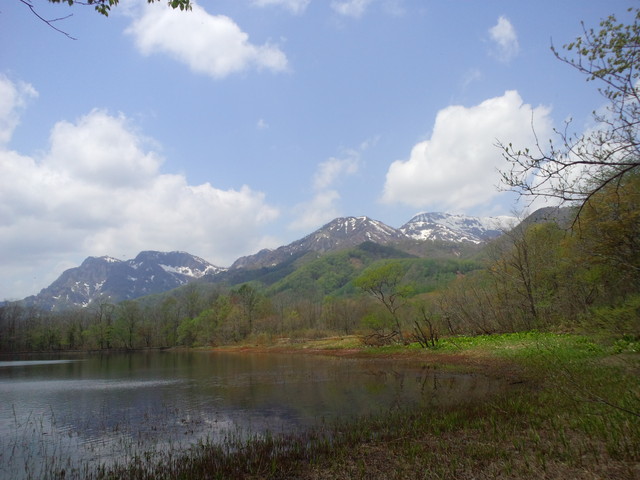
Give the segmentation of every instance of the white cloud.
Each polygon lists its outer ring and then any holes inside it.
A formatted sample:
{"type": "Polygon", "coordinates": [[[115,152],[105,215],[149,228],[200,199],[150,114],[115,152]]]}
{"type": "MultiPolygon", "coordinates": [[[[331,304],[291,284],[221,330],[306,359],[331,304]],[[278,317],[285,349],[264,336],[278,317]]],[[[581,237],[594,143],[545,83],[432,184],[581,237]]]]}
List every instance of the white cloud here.
{"type": "Polygon", "coordinates": [[[183,175],[160,173],[161,157],[146,148],[145,141],[122,115],[115,117],[96,109],[75,122],[60,122],[52,128],[49,150],[38,159],[0,148],[0,250],[4,254],[0,269],[0,298],[17,298],[32,294],[55,279],[62,271],[53,269],[77,264],[89,255],[110,255],[120,258],[131,258],[142,250],[184,250],[223,266],[263,246],[265,242],[260,233],[260,228],[278,217],[278,211],[266,203],[264,194],[243,186],[237,189],[221,190],[209,184],[190,185],[183,175]]]}
{"type": "Polygon", "coordinates": [[[505,167],[503,158],[495,142],[511,143],[518,148],[533,147],[535,140],[532,129],[532,117],[538,136],[546,139],[551,132],[550,110],[541,106],[534,108],[524,103],[517,91],[507,91],[503,96],[492,98],[472,107],[450,106],[438,112],[431,138],[414,146],[409,159],[394,161],[388,169],[382,200],[386,203],[400,203],[415,207],[454,212],[464,212],[472,208],[488,204],[499,193],[495,187],[499,182],[498,169],[505,167]]]}
{"type": "Polygon", "coordinates": [[[406,9],[404,4],[404,0],[386,0],[383,5],[384,10],[389,14],[396,17],[403,17],[406,13],[406,9]]]}
{"type": "Polygon", "coordinates": [[[293,210],[297,217],[289,226],[291,230],[308,232],[321,226],[335,218],[340,216],[339,209],[337,204],[340,199],[340,194],[335,190],[330,189],[317,192],[310,202],[299,205],[293,210]]]}
{"type": "Polygon", "coordinates": [[[491,39],[495,44],[497,48],[496,54],[501,61],[507,62],[516,56],[519,51],[519,45],[516,32],[510,21],[505,16],[500,16],[496,25],[489,29],[489,34],[491,39]]]}
{"type": "Polygon", "coordinates": [[[293,13],[298,14],[303,13],[309,4],[311,0],[254,0],[253,3],[257,6],[261,7],[272,6],[280,6],[287,9],[293,13]]]}
{"type": "Polygon", "coordinates": [[[53,169],[65,172],[75,180],[111,188],[119,188],[146,184],[156,176],[162,160],[155,152],[142,152],[144,140],[138,135],[130,133],[132,127],[124,116],[114,117],[102,111],[96,110],[81,118],[74,124],[63,121],[56,124],[52,130],[50,150],[45,160],[45,164],[53,169]]]}
{"type": "Polygon", "coordinates": [[[472,84],[482,79],[483,75],[481,71],[475,68],[473,68],[466,72],[462,79],[462,89],[466,89],[472,84]]]}
{"type": "Polygon", "coordinates": [[[37,97],[38,93],[30,84],[22,82],[15,83],[10,81],[5,75],[0,75],[0,146],[7,144],[19,122],[20,111],[25,106],[28,99],[37,97]]]}
{"type": "Polygon", "coordinates": [[[276,46],[268,43],[264,45],[255,45],[249,42],[249,38],[231,18],[221,15],[210,15],[201,6],[193,5],[193,11],[178,14],[165,6],[155,4],[144,7],[142,14],[126,31],[134,37],[137,48],[144,54],[163,53],[189,66],[192,71],[209,75],[215,78],[220,78],[252,68],[265,69],[277,72],[287,70],[287,56],[276,46]]]}
{"type": "MultiPolygon", "coordinates": [[[[292,230],[307,231],[318,227],[339,216],[340,212],[338,204],[341,197],[335,186],[346,177],[356,174],[360,167],[360,150],[344,150],[342,158],[333,157],[320,163],[313,178],[313,185],[314,195],[311,201],[295,206],[296,219],[288,226],[292,230]]],[[[369,142],[364,142],[361,147],[362,150],[367,148],[369,142]]]]}
{"type": "Polygon", "coordinates": [[[352,150],[345,151],[345,157],[340,159],[333,157],[319,164],[317,171],[314,177],[314,188],[317,190],[324,190],[328,188],[342,176],[355,174],[358,170],[359,166],[359,153],[352,150]]]}
{"type": "Polygon", "coordinates": [[[365,12],[368,7],[372,2],[372,0],[332,0],[331,5],[332,9],[339,14],[344,16],[348,16],[356,18],[360,18],[365,12]]]}

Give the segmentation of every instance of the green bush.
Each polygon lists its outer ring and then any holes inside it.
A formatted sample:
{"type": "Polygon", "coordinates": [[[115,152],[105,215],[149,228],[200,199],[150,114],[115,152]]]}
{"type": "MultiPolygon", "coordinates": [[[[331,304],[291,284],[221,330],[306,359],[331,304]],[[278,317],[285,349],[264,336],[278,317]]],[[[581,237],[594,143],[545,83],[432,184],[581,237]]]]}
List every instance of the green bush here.
{"type": "Polygon", "coordinates": [[[628,296],[623,303],[612,306],[600,307],[593,310],[592,317],[592,322],[598,327],[606,331],[610,331],[635,340],[640,340],[640,295],[636,294],[628,296]]]}

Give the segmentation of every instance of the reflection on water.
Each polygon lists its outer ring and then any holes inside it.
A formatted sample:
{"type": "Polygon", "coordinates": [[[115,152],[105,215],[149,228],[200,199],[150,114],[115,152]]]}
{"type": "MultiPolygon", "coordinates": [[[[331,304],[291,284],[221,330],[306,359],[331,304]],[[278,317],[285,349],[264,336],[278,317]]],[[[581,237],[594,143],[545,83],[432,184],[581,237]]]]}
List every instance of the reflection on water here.
{"type": "Polygon", "coordinates": [[[27,366],[48,365],[54,364],[69,363],[75,361],[73,360],[56,359],[58,360],[26,360],[4,361],[0,361],[0,368],[7,367],[27,366]]]}
{"type": "Polygon", "coordinates": [[[43,458],[55,458],[61,467],[67,462],[125,460],[145,451],[187,446],[203,439],[219,441],[229,433],[295,432],[333,419],[371,414],[395,407],[451,403],[489,393],[496,386],[482,377],[445,375],[426,367],[399,365],[390,361],[341,359],[319,356],[200,352],[152,352],[147,353],[96,355],[50,360],[0,362],[0,478],[14,478],[28,474],[38,478],[43,458]]]}

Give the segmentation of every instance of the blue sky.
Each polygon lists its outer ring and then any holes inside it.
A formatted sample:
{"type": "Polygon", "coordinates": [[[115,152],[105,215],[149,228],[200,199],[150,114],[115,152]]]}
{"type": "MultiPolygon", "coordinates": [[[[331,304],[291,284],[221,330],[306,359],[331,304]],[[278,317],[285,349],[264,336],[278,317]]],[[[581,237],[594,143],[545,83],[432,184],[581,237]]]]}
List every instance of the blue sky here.
{"type": "Polygon", "coordinates": [[[338,216],[366,215],[398,228],[419,211],[442,211],[483,216],[510,214],[517,206],[514,194],[497,192],[498,169],[506,167],[495,141],[532,146],[532,117],[539,138],[547,138],[570,117],[577,133],[590,126],[590,113],[603,105],[595,86],[551,55],[550,43],[560,47],[581,34],[581,22],[594,27],[610,13],[624,19],[629,2],[590,0],[572,1],[286,0],[200,0],[191,12],[172,11],[164,1],[150,6],[140,0],[122,0],[106,19],[89,7],[57,5],[31,0],[38,14],[47,19],[62,18],[53,24],[76,39],[72,40],[43,24],[21,0],[6,0],[0,13],[0,299],[17,299],[35,293],[90,255],[130,259],[142,250],[184,250],[221,266],[229,266],[237,257],[298,239],[338,216]]]}

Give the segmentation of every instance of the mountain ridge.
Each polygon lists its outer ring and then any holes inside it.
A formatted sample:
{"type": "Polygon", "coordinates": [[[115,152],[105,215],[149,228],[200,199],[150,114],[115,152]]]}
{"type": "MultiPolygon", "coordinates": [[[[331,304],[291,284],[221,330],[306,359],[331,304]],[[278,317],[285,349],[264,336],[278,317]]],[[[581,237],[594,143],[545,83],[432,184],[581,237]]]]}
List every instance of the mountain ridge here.
{"type": "MultiPolygon", "coordinates": [[[[413,216],[409,221],[397,229],[365,216],[355,217],[339,217],[300,239],[274,249],[265,249],[251,255],[240,257],[228,268],[218,267],[199,257],[180,251],[167,252],[149,251],[140,252],[134,259],[120,260],[110,256],[88,257],[80,266],[66,270],[57,280],[37,294],[26,298],[22,302],[49,310],[77,307],[86,307],[94,302],[105,300],[117,302],[173,289],[197,280],[210,281],[223,272],[229,273],[271,268],[312,253],[317,255],[357,246],[365,242],[398,247],[406,243],[421,244],[436,242],[452,245],[457,244],[479,245],[499,236],[510,217],[475,217],[437,212],[433,213],[424,212],[413,216]]],[[[234,275],[227,278],[240,278],[244,275],[234,275]]]]}
{"type": "Polygon", "coordinates": [[[513,226],[516,218],[509,216],[487,217],[476,217],[458,214],[451,214],[439,212],[423,212],[416,215],[399,229],[402,233],[416,240],[435,240],[450,241],[458,243],[465,242],[479,244],[499,236],[507,229],[513,226]]]}
{"type": "Polygon", "coordinates": [[[88,256],[79,266],[66,270],[50,285],[35,295],[26,298],[22,301],[28,305],[34,305],[47,310],[56,310],[71,307],[86,307],[97,301],[123,301],[176,288],[207,275],[225,270],[199,257],[180,251],[166,252],[142,251],[134,259],[120,260],[110,256],[88,256]]]}
{"type": "Polygon", "coordinates": [[[298,240],[272,250],[265,249],[255,254],[238,258],[231,266],[230,270],[241,268],[257,268],[273,266],[284,261],[289,257],[304,252],[312,252],[323,253],[343,248],[353,247],[366,241],[371,241],[375,243],[384,244],[404,237],[398,230],[383,223],[365,216],[360,217],[338,217],[310,234],[298,240]]]}

